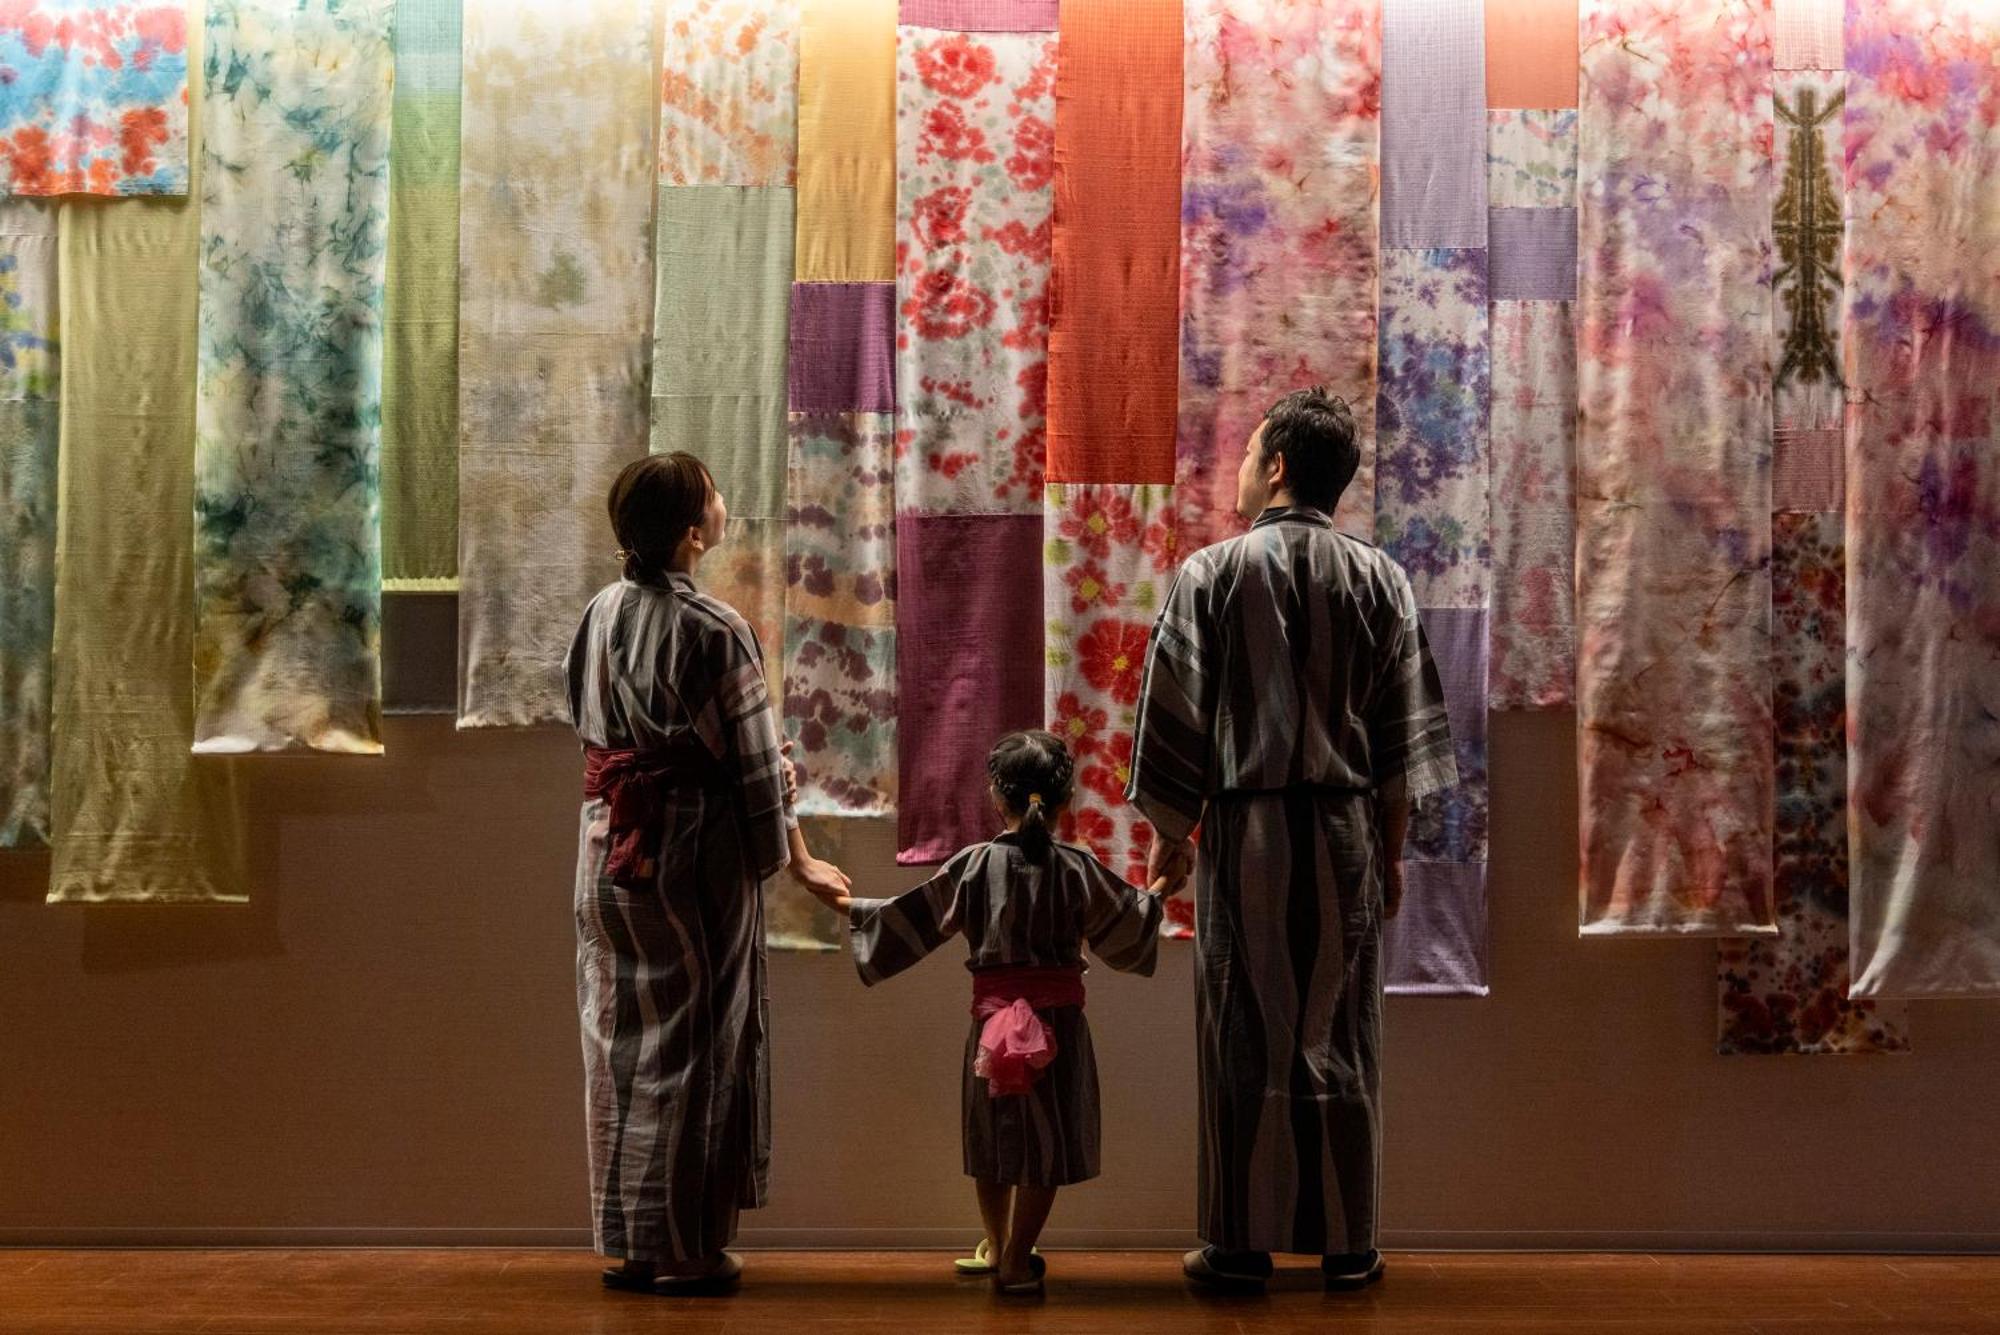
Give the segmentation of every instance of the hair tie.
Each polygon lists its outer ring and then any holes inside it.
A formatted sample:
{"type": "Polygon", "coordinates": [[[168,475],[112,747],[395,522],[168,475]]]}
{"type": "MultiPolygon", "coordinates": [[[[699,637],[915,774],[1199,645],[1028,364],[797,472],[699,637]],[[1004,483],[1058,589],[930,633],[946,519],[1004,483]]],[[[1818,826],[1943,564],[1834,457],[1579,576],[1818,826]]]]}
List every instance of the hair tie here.
{"type": "Polygon", "coordinates": [[[1043,802],[1043,795],[1038,792],[1028,794],[1028,803],[1031,805],[1043,802]]]}

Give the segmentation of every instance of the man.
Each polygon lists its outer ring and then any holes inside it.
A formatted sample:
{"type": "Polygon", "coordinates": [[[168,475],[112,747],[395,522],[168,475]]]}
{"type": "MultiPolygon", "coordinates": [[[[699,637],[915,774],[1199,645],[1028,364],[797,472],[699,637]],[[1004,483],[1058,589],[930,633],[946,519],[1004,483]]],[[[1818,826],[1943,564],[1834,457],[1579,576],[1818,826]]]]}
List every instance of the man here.
{"type": "Polygon", "coordinates": [[[1254,522],[1249,533],[1195,552],[1181,569],[1158,617],[1149,650],[1128,796],[1156,827],[1152,876],[1182,882],[1194,857],[1189,836],[1201,826],[1196,870],[1200,1100],[1200,1235],[1208,1245],[1184,1261],[1189,1278],[1214,1287],[1259,1288],[1271,1273],[1271,1251],[1320,1255],[1329,1286],[1355,1289],[1376,1280],[1382,932],[1402,896],[1401,853],[1411,802],[1457,781],[1443,695],[1403,570],[1374,546],[1335,532],[1330,515],[1360,463],[1353,419],[1345,403],[1317,388],[1284,397],[1249,439],[1239,472],[1239,511],[1254,522]]]}

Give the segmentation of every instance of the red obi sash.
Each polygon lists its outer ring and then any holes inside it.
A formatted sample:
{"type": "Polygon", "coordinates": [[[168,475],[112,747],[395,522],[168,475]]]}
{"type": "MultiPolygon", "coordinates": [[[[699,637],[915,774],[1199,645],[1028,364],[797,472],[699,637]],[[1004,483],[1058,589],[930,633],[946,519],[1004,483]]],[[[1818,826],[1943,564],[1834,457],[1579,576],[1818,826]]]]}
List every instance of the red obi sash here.
{"type": "Polygon", "coordinates": [[[696,747],[647,750],[603,748],[585,745],[584,798],[606,801],[610,813],[606,874],[618,887],[636,890],[652,889],[657,873],[658,851],[664,835],[668,794],[686,787],[702,772],[689,762],[713,761],[696,747]]]}
{"type": "Polygon", "coordinates": [[[984,1022],[974,1063],[975,1074],[987,1079],[989,1095],[1027,1094],[1057,1053],[1056,1042],[1037,1010],[1085,1004],[1085,990],[1080,966],[1051,967],[1021,966],[977,970],[973,973],[974,995],[972,1014],[984,1022]]]}

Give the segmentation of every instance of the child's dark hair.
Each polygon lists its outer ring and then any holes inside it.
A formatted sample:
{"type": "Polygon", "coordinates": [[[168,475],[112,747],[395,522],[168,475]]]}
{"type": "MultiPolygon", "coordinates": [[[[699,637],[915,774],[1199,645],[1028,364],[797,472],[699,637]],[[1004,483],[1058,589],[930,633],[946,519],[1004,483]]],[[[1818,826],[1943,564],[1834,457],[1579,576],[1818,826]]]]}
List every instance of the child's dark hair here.
{"type": "Polygon", "coordinates": [[[1014,732],[1002,737],[989,754],[988,772],[992,785],[1011,813],[1020,817],[1019,833],[1028,852],[1038,857],[1046,854],[1053,843],[1048,814],[1066,804],[1072,795],[1075,764],[1064,742],[1054,734],[1040,729],[1014,732]]]}
{"type": "Polygon", "coordinates": [[[692,454],[679,452],[636,459],[618,474],[607,497],[607,508],[620,549],[625,578],[641,582],[662,581],[679,545],[690,529],[700,527],[714,489],[714,481],[707,467],[692,454]]]}

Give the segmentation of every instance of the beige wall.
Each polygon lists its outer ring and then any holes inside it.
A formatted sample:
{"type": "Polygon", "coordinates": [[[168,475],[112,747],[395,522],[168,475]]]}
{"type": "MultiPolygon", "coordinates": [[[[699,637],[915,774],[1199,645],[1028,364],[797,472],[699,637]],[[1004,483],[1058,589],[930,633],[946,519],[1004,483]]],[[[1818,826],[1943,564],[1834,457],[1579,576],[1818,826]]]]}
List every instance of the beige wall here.
{"type": "MultiPolygon", "coordinates": [[[[569,913],[577,758],[562,733],[466,735],[431,717],[391,721],[388,759],[270,760],[255,763],[256,902],[245,910],[51,909],[39,904],[44,861],[0,858],[0,1240],[579,1241],[586,1221],[569,913]]],[[[1385,1222],[1393,1242],[1454,1245],[2000,1245],[2000,1007],[1940,1002],[1916,1012],[1916,1056],[1886,1059],[1722,1059],[1715,1057],[1712,943],[1579,941],[1574,934],[1572,730],[1567,717],[1506,716],[1495,721],[1493,997],[1484,1001],[1394,999],[1389,1005],[1385,1222]]],[[[968,1238],[976,1216],[958,1168],[955,1091],[968,994],[959,959],[949,951],[904,980],[864,993],[843,956],[775,956],[776,1196],[745,1241],[794,1244],[955,1242],[968,1238]]],[[[1187,1236],[1194,1208],[1191,978],[1186,949],[1172,946],[1156,980],[1093,973],[1092,1011],[1106,1090],[1106,1176],[1059,1201],[1051,1241],[1174,1245],[1187,1236]]],[[[855,870],[864,887],[899,881],[883,850],[855,870]]]]}

